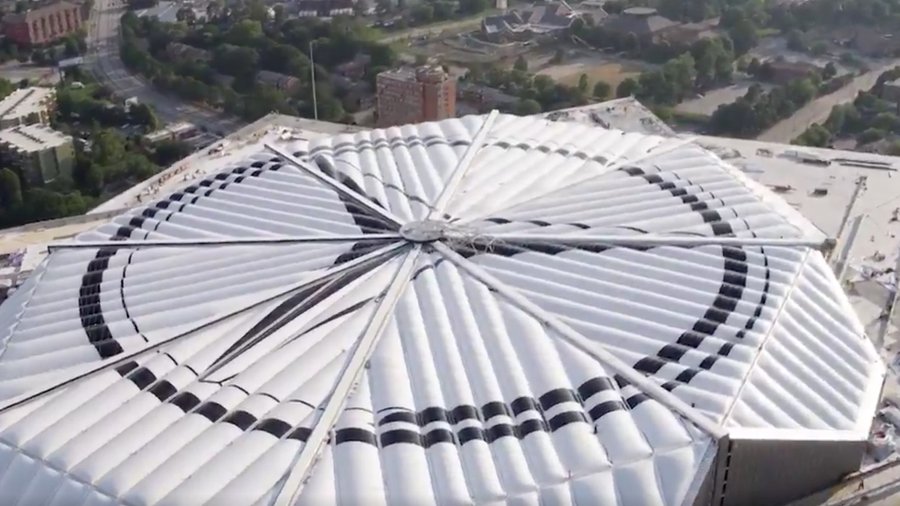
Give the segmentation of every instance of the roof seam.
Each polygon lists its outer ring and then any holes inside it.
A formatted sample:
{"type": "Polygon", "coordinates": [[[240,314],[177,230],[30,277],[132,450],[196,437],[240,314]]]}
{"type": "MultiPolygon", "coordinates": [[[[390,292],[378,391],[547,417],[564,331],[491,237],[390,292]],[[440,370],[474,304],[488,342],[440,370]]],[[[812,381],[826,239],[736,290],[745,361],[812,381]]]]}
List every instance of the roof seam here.
{"type": "Polygon", "coordinates": [[[70,241],[47,244],[48,253],[56,250],[77,249],[115,248],[119,249],[157,247],[182,247],[271,245],[305,243],[374,241],[381,240],[400,239],[399,234],[360,234],[328,237],[316,236],[285,236],[246,238],[233,238],[186,240],[173,239],[165,240],[86,241],[70,241]]]}
{"type": "Polygon", "coordinates": [[[742,379],[739,387],[732,397],[731,404],[725,412],[720,422],[720,425],[723,429],[731,416],[735,407],[738,402],[745,387],[748,383],[760,359],[763,355],[766,346],[771,339],[778,324],[780,317],[791,298],[792,295],[807,264],[811,254],[811,250],[806,250],[804,257],[793,277],[792,281],[779,306],[772,319],[773,323],[767,331],[760,344],[757,352],[742,379]]]}
{"type": "Polygon", "coordinates": [[[281,506],[289,506],[296,502],[306,481],[315,467],[323,448],[343,409],[359,382],[371,356],[385,330],[387,321],[392,314],[398,300],[412,280],[411,275],[422,250],[421,246],[415,244],[405,258],[379,300],[372,316],[350,353],[348,359],[327,399],[325,406],[315,423],[305,445],[301,449],[290,465],[290,470],[277,495],[274,504],[281,506]]]}
{"type": "MultiPolygon", "coordinates": [[[[640,234],[636,236],[621,235],[597,236],[574,234],[567,235],[517,234],[501,234],[496,235],[484,234],[475,236],[474,240],[484,241],[489,244],[498,241],[506,241],[514,243],[542,242],[616,245],[626,245],[639,246],[643,245],[660,246],[699,246],[703,245],[746,246],[797,247],[820,248],[826,246],[826,242],[811,239],[739,237],[717,236],[694,236],[668,235],[656,233],[640,234]]],[[[454,235],[452,229],[448,234],[451,238],[460,239],[468,239],[470,234],[458,233],[454,235]]]]}
{"type": "Polygon", "coordinates": [[[570,344],[606,366],[626,379],[639,390],[660,402],[669,409],[690,421],[699,428],[716,439],[726,434],[720,425],[713,423],[710,419],[640,373],[625,364],[598,344],[592,342],[556,317],[546,312],[517,291],[499,280],[479,266],[467,260],[443,243],[437,242],[432,245],[450,261],[490,288],[495,290],[528,314],[555,331],[570,344]]]}

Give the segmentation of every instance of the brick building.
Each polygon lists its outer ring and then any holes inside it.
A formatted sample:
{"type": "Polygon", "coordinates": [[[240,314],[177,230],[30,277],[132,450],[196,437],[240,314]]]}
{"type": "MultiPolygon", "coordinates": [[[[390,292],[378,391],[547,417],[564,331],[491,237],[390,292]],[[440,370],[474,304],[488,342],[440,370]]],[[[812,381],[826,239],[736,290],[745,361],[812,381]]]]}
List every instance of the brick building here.
{"type": "Polygon", "coordinates": [[[5,17],[3,21],[3,30],[6,37],[21,45],[39,45],[51,43],[77,31],[82,25],[82,17],[80,8],[76,5],[62,1],[35,8],[23,13],[13,14],[5,17]]]}
{"type": "Polygon", "coordinates": [[[376,81],[377,109],[378,118],[377,123],[380,127],[439,120],[454,117],[456,113],[456,80],[450,76],[440,66],[423,66],[416,69],[404,68],[388,70],[378,74],[376,81]]]}

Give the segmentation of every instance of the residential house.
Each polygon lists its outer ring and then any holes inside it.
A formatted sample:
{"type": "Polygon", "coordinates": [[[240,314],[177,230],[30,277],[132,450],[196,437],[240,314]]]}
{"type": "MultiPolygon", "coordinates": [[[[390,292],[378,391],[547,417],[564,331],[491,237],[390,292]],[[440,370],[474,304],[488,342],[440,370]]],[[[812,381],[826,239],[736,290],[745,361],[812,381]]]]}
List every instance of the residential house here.
{"type": "Polygon", "coordinates": [[[358,54],[355,58],[350,61],[342,63],[334,67],[333,74],[337,74],[347,78],[356,80],[361,79],[365,76],[371,62],[371,56],[367,54],[358,54]]]}
{"type": "Polygon", "coordinates": [[[813,64],[799,61],[790,61],[782,59],[776,59],[763,62],[760,71],[760,75],[765,79],[780,84],[786,84],[794,80],[807,77],[811,74],[816,74],[821,72],[820,68],[813,64]]]}
{"type": "Polygon", "coordinates": [[[510,110],[518,103],[519,99],[498,89],[475,83],[464,81],[460,81],[457,86],[457,101],[469,104],[474,107],[477,112],[487,112],[493,109],[510,110]]]}
{"type": "Polygon", "coordinates": [[[186,60],[207,63],[211,61],[212,57],[211,53],[209,51],[186,44],[175,42],[171,42],[166,47],[166,53],[171,60],[186,60]]]}
{"type": "Polygon", "coordinates": [[[293,76],[271,71],[262,70],[257,73],[257,80],[261,83],[272,87],[280,91],[290,94],[294,93],[300,88],[301,82],[299,79],[293,76]]]}

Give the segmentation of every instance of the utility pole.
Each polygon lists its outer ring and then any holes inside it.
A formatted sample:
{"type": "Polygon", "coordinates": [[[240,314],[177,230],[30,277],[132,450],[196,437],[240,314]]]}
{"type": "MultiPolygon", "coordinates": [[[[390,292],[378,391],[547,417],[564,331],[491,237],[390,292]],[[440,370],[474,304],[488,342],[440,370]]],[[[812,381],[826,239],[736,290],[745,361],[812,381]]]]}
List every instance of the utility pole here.
{"type": "Polygon", "coordinates": [[[310,62],[312,95],[314,114],[314,119],[318,120],[317,100],[316,95],[316,89],[315,66],[313,52],[313,47],[315,42],[313,39],[309,44],[309,56],[310,62]]]}

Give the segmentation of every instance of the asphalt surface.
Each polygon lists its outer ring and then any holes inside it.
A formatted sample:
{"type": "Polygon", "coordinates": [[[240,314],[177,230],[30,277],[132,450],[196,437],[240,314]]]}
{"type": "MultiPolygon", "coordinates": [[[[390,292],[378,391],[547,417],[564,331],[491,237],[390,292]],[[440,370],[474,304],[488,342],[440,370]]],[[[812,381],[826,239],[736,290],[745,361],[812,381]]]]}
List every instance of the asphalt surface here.
{"type": "Polygon", "coordinates": [[[758,136],[757,140],[774,142],[789,143],[801,134],[814,123],[822,123],[827,119],[833,107],[837,105],[854,101],[859,91],[869,90],[876,82],[878,77],[884,72],[900,64],[900,60],[892,60],[868,72],[857,77],[845,86],[828,95],[820,97],[807,104],[788,118],[776,124],[758,136]]]}
{"type": "Polygon", "coordinates": [[[162,93],[153,88],[152,84],[138,75],[131,74],[124,66],[119,56],[119,34],[120,18],[126,11],[121,0],[97,0],[92,9],[88,23],[88,53],[85,58],[85,66],[117,96],[123,99],[135,97],[141,102],[152,106],[160,120],[165,123],[187,121],[216,134],[224,136],[246,124],[240,120],[213,110],[203,108],[183,101],[175,96],[162,93]]]}

